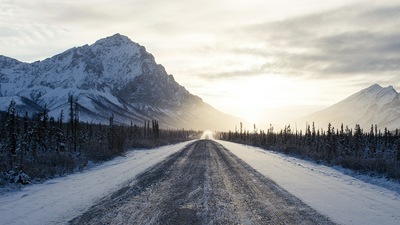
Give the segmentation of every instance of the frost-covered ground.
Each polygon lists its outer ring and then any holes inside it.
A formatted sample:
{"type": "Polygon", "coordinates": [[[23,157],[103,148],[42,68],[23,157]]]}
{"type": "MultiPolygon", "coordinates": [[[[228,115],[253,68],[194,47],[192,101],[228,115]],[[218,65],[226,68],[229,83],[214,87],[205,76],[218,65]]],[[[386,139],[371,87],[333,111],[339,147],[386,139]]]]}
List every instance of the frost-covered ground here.
{"type": "Polygon", "coordinates": [[[358,224],[362,225],[391,224],[391,225],[400,224],[400,184],[395,182],[391,182],[384,179],[378,179],[364,176],[363,179],[368,181],[368,183],[356,178],[336,169],[302,160],[254,147],[222,141],[217,141],[250,165],[260,173],[273,180],[279,185],[321,213],[326,215],[338,223],[343,224],[358,224]],[[390,190],[381,186],[389,187],[390,190]],[[380,184],[375,185],[370,183],[380,184]]]}
{"type": "MultiPolygon", "coordinates": [[[[346,175],[343,171],[302,160],[253,147],[221,141],[217,141],[265,176],[273,180],[279,185],[321,213],[329,217],[336,222],[342,224],[400,224],[400,184],[380,179],[363,177],[366,182],[352,176],[346,175]],[[390,190],[381,186],[391,187],[390,190]]],[[[0,193],[0,224],[4,225],[9,224],[63,224],[86,210],[101,198],[117,190],[129,182],[138,174],[186,146],[190,142],[180,143],[151,150],[130,152],[124,157],[120,157],[84,172],[48,181],[42,184],[30,185],[19,191],[0,193]]]]}
{"type": "Polygon", "coordinates": [[[129,153],[124,157],[120,157],[88,170],[84,172],[60,178],[50,180],[42,184],[31,185],[26,187],[19,191],[2,193],[0,196],[0,225],[6,225],[10,224],[21,225],[28,224],[33,225],[38,224],[64,224],[79,214],[87,210],[101,198],[119,189],[125,184],[131,180],[138,174],[161,161],[170,155],[181,149],[191,142],[185,142],[179,144],[161,147],[156,149],[140,151],[136,150],[129,153]]]}

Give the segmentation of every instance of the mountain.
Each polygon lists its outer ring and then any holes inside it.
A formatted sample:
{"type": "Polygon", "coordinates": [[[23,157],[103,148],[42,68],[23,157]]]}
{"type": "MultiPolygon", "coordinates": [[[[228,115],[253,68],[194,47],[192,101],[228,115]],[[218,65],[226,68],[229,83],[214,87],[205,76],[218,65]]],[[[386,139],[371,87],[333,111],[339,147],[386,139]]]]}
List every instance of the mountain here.
{"type": "Polygon", "coordinates": [[[349,128],[354,128],[355,124],[359,124],[363,129],[369,129],[372,124],[377,124],[380,129],[388,128],[390,130],[395,130],[396,128],[400,128],[400,95],[392,86],[382,87],[377,84],[371,86],[358,92],[343,100],[321,111],[312,114],[304,118],[300,119],[300,121],[306,121],[309,123],[315,122],[320,127],[326,128],[329,122],[338,129],[342,122],[345,125],[349,125],[349,128]]]}
{"type": "Polygon", "coordinates": [[[129,124],[133,123],[141,125],[147,120],[157,119],[162,128],[178,128],[226,130],[232,127],[241,120],[216,110],[197,96],[193,95],[182,86],[177,83],[172,75],[168,75],[164,67],[156,63],[154,58],[144,47],[132,42],[128,37],[118,34],[109,37],[98,40],[94,44],[75,47],[45,60],[31,63],[26,63],[4,56],[0,56],[0,110],[6,110],[12,99],[17,103],[17,110],[21,115],[28,111],[30,115],[48,109],[50,117],[59,118],[62,111],[65,119],[69,114],[68,98],[71,94],[78,101],[80,121],[99,123],[108,123],[109,116],[114,115],[114,122],[129,124]]]}

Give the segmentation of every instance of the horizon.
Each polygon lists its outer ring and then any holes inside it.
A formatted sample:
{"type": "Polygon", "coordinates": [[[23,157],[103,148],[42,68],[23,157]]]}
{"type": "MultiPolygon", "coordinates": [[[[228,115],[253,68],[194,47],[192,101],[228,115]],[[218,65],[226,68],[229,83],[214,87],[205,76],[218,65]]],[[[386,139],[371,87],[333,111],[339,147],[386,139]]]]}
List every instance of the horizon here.
{"type": "Polygon", "coordinates": [[[3,9],[0,13],[3,19],[0,23],[0,54],[22,61],[31,62],[48,58],[73,47],[93,43],[97,40],[116,33],[126,35],[133,41],[145,47],[177,82],[218,110],[244,119],[250,124],[255,123],[259,126],[282,125],[330,106],[371,85],[378,84],[384,87],[391,85],[397,90],[400,86],[398,62],[400,55],[396,50],[399,45],[396,27],[400,25],[400,4],[390,0],[377,3],[373,1],[340,1],[328,3],[312,0],[291,2],[286,0],[278,3],[270,1],[237,1],[231,4],[227,1],[186,2],[176,1],[160,2],[146,1],[104,1],[98,4],[94,1],[53,3],[45,0],[28,3],[20,1],[11,2],[0,0],[3,9]]]}

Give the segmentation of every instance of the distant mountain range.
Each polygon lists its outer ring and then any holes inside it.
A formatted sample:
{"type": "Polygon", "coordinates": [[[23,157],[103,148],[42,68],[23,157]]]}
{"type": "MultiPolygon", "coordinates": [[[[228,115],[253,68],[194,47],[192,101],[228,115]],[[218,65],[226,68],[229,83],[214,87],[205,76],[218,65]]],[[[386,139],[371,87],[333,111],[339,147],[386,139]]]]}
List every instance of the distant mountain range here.
{"type": "Polygon", "coordinates": [[[27,112],[31,115],[44,110],[45,108],[49,110],[49,115],[58,118],[63,110],[64,117],[68,117],[68,95],[78,99],[80,120],[97,123],[108,123],[109,116],[114,115],[114,121],[127,124],[133,123],[141,125],[147,120],[158,119],[161,127],[168,128],[206,129],[223,130],[231,129],[241,120],[232,116],[222,113],[209,105],[177,83],[172,75],[168,75],[163,66],[157,64],[153,56],[146,51],[145,47],[133,42],[127,37],[119,34],[99,40],[93,44],[73,48],[45,60],[31,63],[26,63],[4,56],[0,56],[0,110],[6,110],[12,100],[16,101],[18,111],[21,115],[27,112]]]}
{"type": "Polygon", "coordinates": [[[357,123],[365,130],[368,131],[372,124],[377,125],[381,129],[387,128],[392,131],[400,127],[400,95],[392,86],[382,87],[377,84],[371,86],[358,92],[343,100],[325,109],[300,119],[298,121],[306,122],[310,123],[315,122],[320,127],[326,128],[329,122],[338,129],[342,123],[345,125],[349,125],[349,128],[354,128],[357,123]]]}

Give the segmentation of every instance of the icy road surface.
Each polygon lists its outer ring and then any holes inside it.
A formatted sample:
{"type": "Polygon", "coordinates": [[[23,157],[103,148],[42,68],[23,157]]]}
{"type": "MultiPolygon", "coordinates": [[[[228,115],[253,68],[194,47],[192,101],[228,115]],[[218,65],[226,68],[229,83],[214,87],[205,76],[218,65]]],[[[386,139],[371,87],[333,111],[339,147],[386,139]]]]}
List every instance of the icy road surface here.
{"type": "Polygon", "coordinates": [[[201,140],[189,145],[181,151],[172,155],[162,162],[139,176],[134,182],[102,200],[81,216],[73,220],[70,224],[177,224],[199,225],[207,224],[333,224],[330,220],[317,212],[250,167],[218,143],[208,140],[201,140]]]}
{"type": "MultiPolygon", "coordinates": [[[[212,198],[201,198],[201,196],[212,196],[212,191],[223,185],[236,190],[243,190],[239,184],[212,172],[216,166],[222,171],[238,167],[251,171],[253,170],[240,161],[243,160],[260,173],[278,184],[277,189],[281,187],[336,223],[345,224],[400,224],[400,199],[399,192],[391,191],[380,186],[366,183],[332,168],[297,159],[257,148],[228,142],[216,141],[241,159],[237,159],[227,152],[223,152],[228,158],[239,162],[224,168],[225,159],[218,163],[212,160],[208,161],[200,160],[201,155],[190,155],[194,159],[199,159],[200,165],[207,166],[203,170],[198,166],[196,171],[205,174],[202,179],[203,183],[197,183],[200,187],[189,193],[186,199],[197,199],[195,204],[185,203],[178,195],[170,207],[181,207],[180,215],[183,219],[190,216],[194,209],[209,210],[218,205],[216,213],[232,221],[236,219],[262,214],[252,219],[262,221],[264,214],[256,209],[261,203],[258,199],[246,198],[247,193],[240,193],[235,195],[225,192],[215,192],[224,202],[234,198],[229,204],[213,202],[212,198]],[[236,217],[229,214],[230,210],[235,207],[239,207],[241,214],[236,217]],[[220,177],[217,183],[211,181],[213,176],[220,177]],[[198,203],[208,202],[201,207],[198,203]],[[243,199],[246,203],[240,203],[243,199]]],[[[187,146],[194,141],[149,150],[129,152],[125,157],[120,157],[84,172],[48,181],[42,184],[30,185],[19,191],[0,193],[0,225],[13,224],[65,224],[72,219],[82,214],[90,221],[90,216],[86,212],[106,203],[108,199],[120,196],[147,174],[154,177],[154,173],[141,173],[148,169],[152,170],[165,163],[165,159],[176,153],[188,156],[188,153],[178,153],[187,146]]],[[[246,190],[252,192],[259,189],[258,185],[263,184],[263,178],[252,172],[248,172],[254,177],[254,188],[251,184],[246,190]]],[[[174,178],[178,182],[186,182],[184,170],[180,175],[174,178]]],[[[147,186],[147,190],[142,190],[141,194],[150,193],[151,182],[147,185],[142,179],[141,184],[147,186]]],[[[391,186],[400,191],[399,184],[394,182],[387,182],[386,186],[391,186]]],[[[206,216],[200,212],[200,218],[204,215],[207,221],[213,221],[213,215],[206,216]]],[[[208,157],[214,157],[217,152],[210,151],[208,157]]],[[[176,189],[162,189],[163,194],[176,189]]],[[[171,214],[170,221],[178,216],[171,214]]],[[[152,198],[148,200],[157,202],[157,199],[152,198]]],[[[177,188],[176,184],[167,187],[177,188]]],[[[139,189],[130,189],[139,193],[139,189]]],[[[247,182],[248,176],[242,177],[247,182]]],[[[232,179],[242,179],[241,176],[232,179]]],[[[156,214],[151,218],[157,218],[156,214]]],[[[302,205],[306,209],[310,208],[302,205]]]]}

